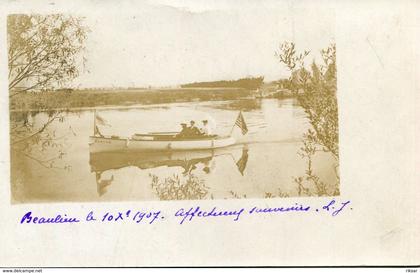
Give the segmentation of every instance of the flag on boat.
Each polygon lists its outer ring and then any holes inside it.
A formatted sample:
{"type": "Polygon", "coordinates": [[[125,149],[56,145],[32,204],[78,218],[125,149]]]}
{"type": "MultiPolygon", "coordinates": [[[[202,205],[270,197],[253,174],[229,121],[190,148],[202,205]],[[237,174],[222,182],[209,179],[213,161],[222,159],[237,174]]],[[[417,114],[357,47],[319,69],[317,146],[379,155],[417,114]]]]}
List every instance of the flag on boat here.
{"type": "Polygon", "coordinates": [[[98,136],[103,137],[103,136],[99,129],[97,125],[94,125],[94,136],[98,136]]]}
{"type": "Polygon", "coordinates": [[[105,119],[100,116],[100,115],[96,113],[96,110],[95,112],[95,121],[96,125],[106,126],[110,126],[105,119]]]}
{"type": "Polygon", "coordinates": [[[98,127],[98,125],[105,126],[110,126],[106,120],[97,114],[96,110],[94,113],[94,134],[95,136],[99,136],[103,137],[103,136],[98,127]]]}
{"type": "Polygon", "coordinates": [[[244,147],[242,151],[242,155],[240,159],[236,162],[237,167],[242,176],[244,175],[244,171],[246,167],[248,159],[248,149],[244,147]]]}
{"type": "Polygon", "coordinates": [[[243,135],[245,135],[248,131],[248,129],[246,123],[242,114],[242,112],[240,112],[236,120],[235,125],[239,127],[241,130],[243,135]]]}

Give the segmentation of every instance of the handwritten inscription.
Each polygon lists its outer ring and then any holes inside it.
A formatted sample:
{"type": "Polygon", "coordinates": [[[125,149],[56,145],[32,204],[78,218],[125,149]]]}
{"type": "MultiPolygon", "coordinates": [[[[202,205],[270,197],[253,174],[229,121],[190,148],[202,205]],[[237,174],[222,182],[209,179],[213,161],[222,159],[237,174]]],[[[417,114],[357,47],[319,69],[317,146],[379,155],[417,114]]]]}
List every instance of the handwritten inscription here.
{"type": "Polygon", "coordinates": [[[306,212],[310,210],[310,206],[308,206],[298,205],[296,202],[295,206],[285,207],[264,208],[260,208],[256,207],[252,208],[249,212],[250,214],[255,213],[264,213],[287,212],[294,211],[298,212],[299,211],[306,212]]]}
{"type": "Polygon", "coordinates": [[[66,213],[61,213],[51,216],[40,215],[30,211],[24,214],[20,220],[20,224],[62,224],[66,223],[71,224],[85,222],[99,222],[103,223],[122,222],[130,222],[138,224],[152,224],[170,219],[175,219],[181,225],[194,219],[200,219],[204,220],[214,218],[229,218],[236,222],[245,217],[254,217],[262,214],[266,215],[271,214],[274,216],[278,214],[292,213],[303,215],[313,213],[326,215],[335,217],[347,210],[353,210],[350,206],[351,201],[340,202],[334,199],[327,202],[316,207],[312,207],[307,205],[295,203],[289,206],[269,207],[259,207],[255,206],[248,208],[226,209],[215,206],[207,209],[197,206],[177,209],[174,213],[168,213],[164,217],[165,213],[159,210],[142,211],[140,210],[128,210],[113,212],[96,213],[90,210],[84,217],[71,216],[66,213]]]}
{"type": "Polygon", "coordinates": [[[74,217],[68,217],[67,214],[62,215],[58,214],[54,217],[33,216],[32,211],[28,211],[22,218],[20,222],[21,224],[26,223],[40,224],[53,223],[76,223],[81,221],[76,218],[74,217]]]}
{"type": "MultiPolygon", "coordinates": [[[[145,222],[149,222],[147,223],[151,224],[156,220],[160,218],[160,219],[164,219],[164,217],[160,215],[161,211],[151,212],[144,212],[138,211],[134,213],[132,213],[130,209],[125,212],[118,212],[113,214],[108,212],[104,214],[102,218],[101,219],[102,222],[123,221],[128,219],[136,223],[145,222]]],[[[94,219],[93,217],[93,213],[91,210],[90,214],[92,215],[91,218],[94,219]]]]}
{"type": "Polygon", "coordinates": [[[175,214],[175,217],[181,217],[182,219],[180,222],[182,225],[187,218],[190,222],[194,217],[211,217],[230,216],[234,216],[233,220],[235,221],[239,220],[240,215],[244,212],[245,208],[242,208],[238,210],[221,210],[216,208],[218,207],[212,207],[214,208],[210,211],[206,211],[197,206],[198,207],[192,208],[191,208],[187,210],[183,208],[179,209],[175,214]]]}

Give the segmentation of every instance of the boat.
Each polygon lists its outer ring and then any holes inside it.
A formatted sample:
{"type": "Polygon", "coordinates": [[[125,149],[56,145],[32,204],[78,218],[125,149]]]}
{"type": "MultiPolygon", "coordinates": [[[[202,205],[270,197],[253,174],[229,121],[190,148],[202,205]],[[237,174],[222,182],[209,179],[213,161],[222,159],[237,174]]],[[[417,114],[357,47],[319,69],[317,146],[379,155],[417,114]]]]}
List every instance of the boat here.
{"type": "Polygon", "coordinates": [[[94,126],[94,135],[89,137],[89,147],[90,153],[92,153],[126,151],[171,151],[194,150],[201,150],[222,148],[234,145],[236,143],[236,139],[232,136],[233,129],[236,125],[241,128],[243,134],[247,132],[246,125],[241,112],[240,112],[236,121],[232,128],[230,135],[226,136],[211,135],[207,136],[178,137],[177,132],[162,132],[139,134],[135,134],[131,137],[111,136],[105,136],[100,133],[97,124],[99,123],[103,124],[103,119],[95,113],[94,126]]]}
{"type": "Polygon", "coordinates": [[[235,144],[235,138],[230,136],[224,137],[216,136],[212,137],[188,138],[177,138],[176,135],[143,134],[136,134],[131,138],[115,136],[91,136],[89,147],[91,153],[118,151],[128,150],[133,151],[162,151],[167,150],[167,151],[212,149],[226,147],[235,144]]]}

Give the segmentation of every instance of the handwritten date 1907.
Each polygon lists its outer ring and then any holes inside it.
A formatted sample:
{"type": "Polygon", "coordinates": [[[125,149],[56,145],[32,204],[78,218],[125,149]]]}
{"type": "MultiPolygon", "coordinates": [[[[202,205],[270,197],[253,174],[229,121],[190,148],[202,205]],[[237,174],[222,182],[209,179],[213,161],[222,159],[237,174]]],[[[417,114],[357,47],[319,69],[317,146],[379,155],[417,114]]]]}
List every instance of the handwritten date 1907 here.
{"type": "MultiPolygon", "coordinates": [[[[96,221],[99,222],[110,222],[131,221],[135,223],[146,223],[150,224],[154,223],[157,219],[163,219],[165,218],[161,215],[161,211],[149,211],[145,212],[137,211],[133,212],[130,210],[123,212],[119,212],[113,213],[107,212],[99,216],[100,217],[95,216],[93,211],[90,211],[87,215],[85,219],[86,222],[96,221]]],[[[76,217],[71,217],[66,214],[58,214],[54,216],[50,217],[42,216],[36,216],[29,210],[21,219],[20,224],[48,224],[71,223],[78,223],[84,221],[76,217]]]]}
{"type": "MultiPolygon", "coordinates": [[[[329,215],[334,217],[343,214],[343,212],[354,209],[350,205],[350,200],[343,202],[334,199],[330,199],[317,206],[313,206],[297,203],[285,206],[263,207],[254,206],[251,208],[242,207],[234,209],[224,208],[214,206],[211,210],[197,206],[180,208],[173,214],[172,218],[179,219],[179,224],[192,221],[193,219],[230,218],[236,222],[244,217],[254,217],[258,215],[278,214],[299,214],[301,215],[308,214],[329,215]]],[[[69,216],[65,213],[60,213],[53,216],[44,216],[36,215],[31,211],[25,213],[20,220],[20,224],[54,224],[69,223],[90,222],[111,223],[126,222],[152,224],[157,222],[161,222],[165,219],[160,210],[150,210],[142,211],[141,210],[128,210],[99,213],[91,211],[84,217],[80,218],[72,216],[69,216]]]]}
{"type": "MultiPolygon", "coordinates": [[[[160,219],[164,219],[164,217],[160,215],[162,211],[151,212],[153,211],[147,212],[140,212],[142,211],[133,212],[130,210],[126,210],[128,211],[113,213],[107,212],[100,217],[98,221],[105,222],[115,222],[129,220],[127,221],[132,221],[136,223],[147,222],[151,225],[155,220],[160,219]]],[[[96,221],[96,219],[93,215],[93,211],[92,211],[86,216],[86,221],[96,221]]]]}

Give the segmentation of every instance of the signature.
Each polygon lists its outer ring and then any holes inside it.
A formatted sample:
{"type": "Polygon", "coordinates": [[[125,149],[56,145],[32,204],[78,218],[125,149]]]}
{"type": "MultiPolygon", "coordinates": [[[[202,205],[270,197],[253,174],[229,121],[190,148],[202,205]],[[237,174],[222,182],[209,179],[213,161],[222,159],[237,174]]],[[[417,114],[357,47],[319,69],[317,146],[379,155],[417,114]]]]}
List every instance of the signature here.
{"type": "Polygon", "coordinates": [[[275,216],[281,214],[299,214],[303,215],[312,214],[325,215],[335,217],[342,214],[345,211],[353,210],[350,199],[341,203],[334,198],[317,206],[313,206],[297,203],[288,206],[268,207],[260,207],[256,206],[233,209],[228,209],[215,206],[208,208],[203,208],[199,206],[185,207],[180,208],[171,213],[166,213],[159,210],[132,210],[132,209],[113,212],[105,212],[101,213],[90,211],[84,217],[72,216],[68,213],[59,213],[55,215],[46,216],[30,211],[26,212],[20,219],[20,224],[73,224],[85,222],[115,223],[118,222],[131,222],[137,224],[152,224],[168,220],[175,219],[181,225],[187,222],[200,219],[203,220],[221,218],[227,218],[236,222],[245,217],[256,217],[259,215],[270,215],[275,216]]]}

